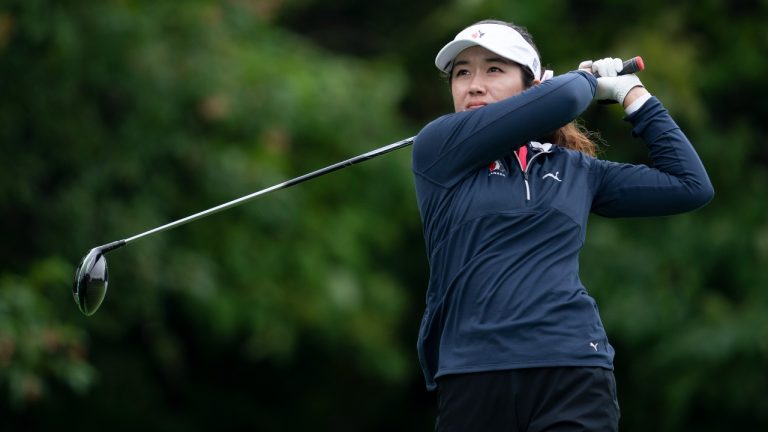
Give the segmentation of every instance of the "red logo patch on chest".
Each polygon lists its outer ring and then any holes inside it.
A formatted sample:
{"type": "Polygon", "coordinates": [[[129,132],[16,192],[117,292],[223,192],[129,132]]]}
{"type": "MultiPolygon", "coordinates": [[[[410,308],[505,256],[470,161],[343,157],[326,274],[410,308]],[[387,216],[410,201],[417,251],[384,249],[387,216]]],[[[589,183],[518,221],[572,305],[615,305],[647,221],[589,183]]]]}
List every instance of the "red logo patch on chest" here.
{"type": "Polygon", "coordinates": [[[506,177],[507,173],[506,170],[501,162],[502,161],[497,160],[489,164],[489,176],[492,175],[499,175],[505,177],[506,177]]]}

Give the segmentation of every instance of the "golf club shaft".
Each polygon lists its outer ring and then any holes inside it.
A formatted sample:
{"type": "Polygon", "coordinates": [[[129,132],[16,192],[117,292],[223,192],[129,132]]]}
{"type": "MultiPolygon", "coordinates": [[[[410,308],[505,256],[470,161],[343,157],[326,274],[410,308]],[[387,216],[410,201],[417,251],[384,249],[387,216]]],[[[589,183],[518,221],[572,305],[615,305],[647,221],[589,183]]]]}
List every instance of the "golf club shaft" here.
{"type": "MultiPolygon", "coordinates": [[[[194,214],[128,238],[100,246],[99,248],[104,252],[116,249],[135,240],[154,234],[169,230],[188,223],[240,205],[257,197],[276,190],[283,189],[343,168],[359,163],[412,144],[415,137],[411,137],[374,150],[303,175],[222,204],[217,206],[194,214]]],[[[635,73],[644,69],[642,58],[636,57],[624,62],[624,68],[619,74],[635,73]]]]}
{"type": "Polygon", "coordinates": [[[125,239],[106,244],[100,247],[104,252],[115,249],[140,238],[172,229],[185,224],[231,208],[240,205],[257,197],[273,191],[286,188],[340,169],[363,162],[384,154],[412,144],[415,137],[411,137],[385,146],[360,155],[317,170],[236,199],[158,227],[125,239]]]}

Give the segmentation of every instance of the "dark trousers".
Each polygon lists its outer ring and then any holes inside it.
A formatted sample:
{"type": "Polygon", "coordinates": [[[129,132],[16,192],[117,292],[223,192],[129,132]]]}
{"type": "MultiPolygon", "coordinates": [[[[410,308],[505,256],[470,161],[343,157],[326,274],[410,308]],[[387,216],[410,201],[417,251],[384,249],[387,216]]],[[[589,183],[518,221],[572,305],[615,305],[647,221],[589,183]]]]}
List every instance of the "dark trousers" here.
{"type": "Polygon", "coordinates": [[[620,412],[616,392],[616,386],[613,372],[604,368],[581,367],[551,367],[448,375],[438,378],[438,415],[435,430],[439,432],[472,431],[492,432],[496,431],[545,432],[595,431],[617,432],[620,412]]]}

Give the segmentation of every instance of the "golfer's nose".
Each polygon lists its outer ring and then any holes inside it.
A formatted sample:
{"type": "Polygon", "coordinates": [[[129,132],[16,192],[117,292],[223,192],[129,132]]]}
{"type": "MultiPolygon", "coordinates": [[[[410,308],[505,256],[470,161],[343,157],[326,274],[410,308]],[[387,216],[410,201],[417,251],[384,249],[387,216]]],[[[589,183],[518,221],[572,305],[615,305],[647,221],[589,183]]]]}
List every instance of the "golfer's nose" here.
{"type": "Polygon", "coordinates": [[[469,93],[474,96],[481,95],[485,94],[486,88],[485,83],[482,77],[475,75],[472,79],[469,86],[469,93]]]}

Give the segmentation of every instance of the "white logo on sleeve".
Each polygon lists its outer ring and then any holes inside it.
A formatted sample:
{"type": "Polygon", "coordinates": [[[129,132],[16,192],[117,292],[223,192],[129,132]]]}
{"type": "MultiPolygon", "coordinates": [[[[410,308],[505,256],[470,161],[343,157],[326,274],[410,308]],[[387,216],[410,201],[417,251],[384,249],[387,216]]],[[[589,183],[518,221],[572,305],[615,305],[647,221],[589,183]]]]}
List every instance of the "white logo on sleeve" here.
{"type": "Polygon", "coordinates": [[[562,180],[558,178],[559,174],[559,172],[558,170],[555,174],[549,173],[545,174],[542,178],[542,179],[551,178],[556,181],[558,182],[562,182],[562,180]]]}
{"type": "Polygon", "coordinates": [[[598,349],[598,342],[590,342],[589,344],[597,353],[598,349]]]}

